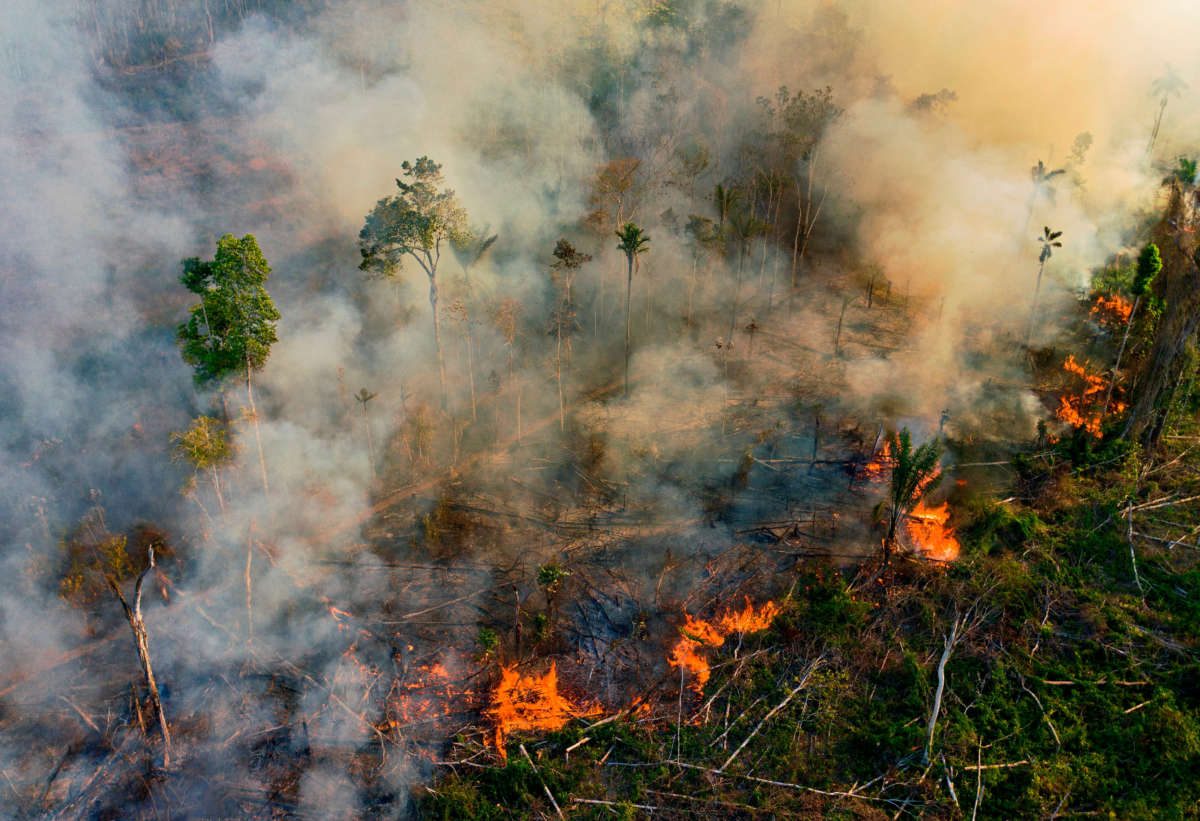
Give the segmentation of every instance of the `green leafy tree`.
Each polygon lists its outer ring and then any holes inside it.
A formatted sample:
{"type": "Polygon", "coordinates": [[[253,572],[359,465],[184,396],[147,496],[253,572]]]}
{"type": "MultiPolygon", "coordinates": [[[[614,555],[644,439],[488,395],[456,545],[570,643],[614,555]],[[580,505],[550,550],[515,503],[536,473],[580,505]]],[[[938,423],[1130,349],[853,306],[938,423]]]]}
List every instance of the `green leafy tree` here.
{"type": "Polygon", "coordinates": [[[1158,247],[1153,242],[1144,247],[1139,256],[1132,291],[1134,299],[1120,345],[1107,391],[1102,415],[1107,413],[1110,404],[1114,386],[1129,336],[1131,327],[1143,296],[1148,292],[1163,265],[1158,247]]]}
{"type": "Polygon", "coordinates": [[[226,426],[219,420],[213,417],[203,415],[195,418],[191,427],[183,431],[174,431],[169,435],[174,447],[174,456],[187,462],[197,471],[208,471],[222,513],[226,512],[219,475],[219,468],[232,460],[234,451],[226,426]]]}
{"type": "Polygon", "coordinates": [[[429,299],[432,311],[441,391],[441,406],[444,411],[447,403],[446,376],[441,342],[437,275],[443,244],[468,243],[467,216],[454,191],[443,187],[442,166],[423,155],[414,162],[404,161],[402,165],[403,179],[396,179],[399,194],[381,199],[367,217],[359,236],[361,259],[360,270],[391,279],[401,273],[405,257],[415,261],[430,281],[429,299]]]}
{"type": "Polygon", "coordinates": [[[1197,176],[1197,160],[1190,158],[1181,156],[1178,159],[1174,175],[1177,181],[1184,186],[1191,186],[1195,184],[1197,176]]]}
{"type": "Polygon", "coordinates": [[[888,435],[888,443],[895,462],[892,472],[889,498],[881,504],[886,508],[888,524],[887,536],[884,541],[884,565],[889,564],[899,523],[928,493],[935,489],[940,481],[939,464],[943,449],[937,439],[914,449],[908,429],[904,428],[897,434],[888,435]]]}
{"type": "Polygon", "coordinates": [[[1042,245],[1039,257],[1039,266],[1025,344],[1027,349],[1030,345],[1035,327],[1040,290],[1045,264],[1052,255],[1052,249],[1056,247],[1062,247],[1062,242],[1057,239],[1063,232],[1052,232],[1048,227],[1044,227],[1044,233],[1038,240],[1042,245]]]}
{"type": "Polygon", "coordinates": [[[558,304],[552,315],[553,327],[556,339],[555,365],[560,415],[560,431],[565,431],[565,404],[563,366],[564,352],[569,361],[572,355],[572,336],[578,324],[573,297],[573,287],[574,279],[582,265],[591,260],[591,256],[580,252],[568,241],[560,238],[553,252],[555,261],[551,266],[551,279],[558,291],[558,304]]]}
{"type": "Polygon", "coordinates": [[[624,395],[629,396],[629,368],[631,349],[631,299],[632,277],[635,264],[640,268],[640,254],[645,251],[650,241],[648,236],[633,222],[628,222],[615,232],[620,241],[617,247],[627,256],[627,276],[624,371],[624,395]]]}
{"type": "Polygon", "coordinates": [[[254,425],[264,491],[270,491],[252,385],[252,373],[265,366],[272,344],[277,341],[275,325],[280,315],[264,286],[270,274],[270,268],[253,235],[238,239],[226,233],[218,242],[214,260],[208,261],[192,258],[184,260],[181,280],[188,289],[199,296],[201,301],[190,309],[188,321],[177,328],[177,339],[184,361],[194,367],[196,383],[201,386],[222,381],[235,374],[244,374],[251,415],[254,425]]]}

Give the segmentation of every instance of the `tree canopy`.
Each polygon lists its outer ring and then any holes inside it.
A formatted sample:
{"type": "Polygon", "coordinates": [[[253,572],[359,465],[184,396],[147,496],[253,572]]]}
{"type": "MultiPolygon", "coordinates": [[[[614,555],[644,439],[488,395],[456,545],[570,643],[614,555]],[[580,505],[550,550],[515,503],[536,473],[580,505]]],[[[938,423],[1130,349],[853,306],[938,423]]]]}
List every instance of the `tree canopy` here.
{"type": "Polygon", "coordinates": [[[381,276],[393,277],[402,269],[403,258],[407,255],[414,259],[431,279],[435,276],[443,242],[448,241],[460,247],[469,247],[470,233],[467,228],[467,215],[453,190],[443,188],[442,166],[423,155],[414,162],[404,161],[402,167],[404,179],[395,179],[399,193],[379,200],[360,231],[361,270],[381,276]]]}
{"type": "Polygon", "coordinates": [[[182,283],[202,300],[190,309],[188,321],[177,328],[177,339],[184,361],[193,366],[196,384],[203,385],[222,380],[230,375],[261,369],[268,358],[271,345],[277,341],[275,325],[280,315],[264,286],[270,274],[270,268],[253,235],[238,239],[227,233],[218,240],[216,253],[212,261],[190,258],[183,261],[182,283]]]}

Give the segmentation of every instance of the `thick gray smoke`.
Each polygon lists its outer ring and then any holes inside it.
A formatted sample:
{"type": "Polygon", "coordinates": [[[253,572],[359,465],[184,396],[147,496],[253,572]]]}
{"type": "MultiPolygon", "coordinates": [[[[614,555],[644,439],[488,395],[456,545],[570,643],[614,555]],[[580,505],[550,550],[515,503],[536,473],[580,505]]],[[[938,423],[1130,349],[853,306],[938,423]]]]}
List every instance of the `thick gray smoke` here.
{"type": "MultiPolygon", "coordinates": [[[[154,801],[114,774],[121,755],[144,748],[129,719],[128,683],[140,681],[128,630],[111,595],[81,609],[61,597],[65,538],[89,510],[113,533],[155,532],[173,548],[145,599],[152,648],[183,761],[168,780],[174,800],[221,815],[261,802],[319,817],[352,816],[378,800],[399,817],[409,785],[428,774],[437,740],[387,726],[391,684],[435,660],[484,689],[474,638],[505,612],[505,654],[533,646],[510,614],[540,604],[536,567],[577,561],[576,592],[606,573],[621,617],[667,631],[663,612],[700,604],[704,561],[725,556],[754,519],[843,503],[845,475],[779,473],[814,437],[830,462],[886,422],[933,433],[945,407],[960,433],[988,412],[1029,433],[1043,411],[1010,361],[1027,325],[1041,226],[1064,231],[1064,247],[1048,268],[1038,340],[1048,340],[1089,269],[1140,240],[1131,230],[1194,126],[1200,62],[1187,40],[1200,14],[1194,4],[1163,1],[1102,14],[1090,4],[1005,3],[1003,9],[931,2],[638,3],[438,2],[218,3],[10,2],[0,28],[0,351],[0,552],[0,767],[14,794],[14,817],[124,803],[131,817],[154,801]],[[177,282],[181,257],[211,257],[216,237],[254,233],[275,271],[267,286],[284,318],[256,390],[270,493],[263,493],[243,387],[197,392],[173,340],[192,298],[177,282]],[[358,268],[357,231],[376,200],[392,193],[401,162],[427,154],[441,164],[477,229],[499,239],[467,276],[449,251],[439,269],[450,412],[442,415],[426,278],[414,267],[396,281],[369,280],[358,268]],[[805,92],[828,86],[842,113],[789,173],[774,233],[726,256],[698,246],[684,227],[693,213],[719,221],[710,190],[754,180],[763,139],[760,105],[782,86],[805,92]],[[172,457],[170,432],[229,410],[239,455],[224,472],[225,515],[208,479],[172,457]],[[637,221],[652,238],[633,278],[631,397],[620,395],[626,261],[612,235],[617,218],[637,221]],[[567,358],[555,332],[551,251],[562,236],[593,257],[578,273],[567,358]],[[1170,97],[1153,150],[1147,144],[1161,101],[1148,90],[1170,65],[1194,90],[1170,97]],[[1033,189],[1031,165],[1065,168],[1052,199],[1033,189]],[[619,194],[595,186],[607,164],[634,169],[619,194]],[[799,264],[791,235],[803,203],[813,224],[799,264]],[[887,308],[867,311],[862,290],[876,277],[887,308]],[[355,762],[385,731],[369,775],[355,762]],[[361,387],[377,394],[363,409],[353,396],[361,387]]],[[[558,638],[555,653],[607,662],[625,645],[577,624],[558,638]]],[[[839,546],[868,551],[870,537],[846,525],[839,546]]],[[[610,669],[597,697],[626,696],[610,669]]],[[[756,194],[741,204],[771,213],[756,194]]]]}

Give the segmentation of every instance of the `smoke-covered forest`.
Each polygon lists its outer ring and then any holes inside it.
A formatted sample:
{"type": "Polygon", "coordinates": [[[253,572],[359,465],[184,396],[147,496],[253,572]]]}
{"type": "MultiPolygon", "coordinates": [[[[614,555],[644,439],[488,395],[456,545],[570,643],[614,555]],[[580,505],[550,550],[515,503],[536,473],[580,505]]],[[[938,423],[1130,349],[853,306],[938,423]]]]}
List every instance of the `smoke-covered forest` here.
{"type": "Polygon", "coordinates": [[[0,455],[0,817],[16,819],[395,818],[1200,818],[1200,240],[1199,6],[1178,0],[1134,4],[824,0],[448,0],[9,0],[0,16],[0,455]]]}

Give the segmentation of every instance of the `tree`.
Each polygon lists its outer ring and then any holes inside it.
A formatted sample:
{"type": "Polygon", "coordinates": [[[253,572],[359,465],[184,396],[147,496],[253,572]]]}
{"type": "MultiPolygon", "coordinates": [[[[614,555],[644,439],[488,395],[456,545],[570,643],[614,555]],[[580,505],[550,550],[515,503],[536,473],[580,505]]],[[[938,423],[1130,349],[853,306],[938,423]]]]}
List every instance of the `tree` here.
{"type": "Polygon", "coordinates": [[[438,361],[442,411],[447,407],[446,376],[441,342],[437,275],[443,243],[468,243],[467,216],[453,190],[443,188],[441,166],[423,155],[414,162],[404,161],[401,167],[405,180],[395,179],[399,194],[381,199],[367,217],[359,238],[362,260],[359,269],[379,276],[394,278],[401,272],[405,256],[415,260],[429,280],[429,299],[433,315],[435,344],[438,361]]]}
{"type": "Polygon", "coordinates": [[[1062,231],[1052,232],[1048,227],[1044,227],[1044,233],[1038,240],[1042,246],[1039,258],[1039,266],[1032,306],[1025,344],[1026,348],[1030,346],[1035,325],[1040,289],[1045,263],[1052,255],[1052,248],[1057,247],[1062,247],[1062,243],[1056,239],[1062,235],[1062,231]]]}
{"type": "Polygon", "coordinates": [[[563,373],[563,363],[564,347],[569,361],[572,353],[571,338],[577,323],[573,300],[573,284],[575,276],[582,265],[591,260],[591,256],[577,251],[572,244],[565,239],[559,239],[553,252],[555,260],[551,267],[551,277],[559,292],[558,304],[552,315],[556,340],[555,365],[560,415],[560,431],[565,431],[565,407],[563,373]]]}
{"type": "Polygon", "coordinates": [[[221,421],[213,417],[202,415],[195,418],[191,427],[183,431],[173,431],[169,436],[174,445],[174,457],[188,462],[196,471],[208,471],[216,494],[221,512],[225,514],[225,506],[219,477],[218,468],[232,460],[234,451],[228,435],[228,429],[221,421]]]}
{"type": "Polygon", "coordinates": [[[620,241],[617,247],[624,252],[627,258],[627,279],[625,337],[624,376],[624,388],[625,396],[629,396],[629,368],[631,348],[631,298],[632,276],[635,264],[640,265],[639,255],[645,250],[649,242],[649,237],[633,222],[628,222],[620,229],[615,232],[620,241]]]}
{"type": "Polygon", "coordinates": [[[234,374],[243,373],[254,426],[264,491],[270,491],[252,385],[252,373],[265,366],[272,344],[277,341],[275,325],[280,316],[264,286],[270,274],[270,268],[253,235],[238,239],[227,233],[218,241],[216,254],[211,262],[192,258],[184,260],[181,280],[188,289],[200,296],[201,301],[190,309],[188,321],[177,328],[177,339],[184,361],[195,368],[195,382],[201,386],[221,381],[234,374]]]}
{"type": "Polygon", "coordinates": [[[372,479],[376,477],[375,460],[369,418],[367,411],[367,404],[371,399],[375,398],[378,394],[368,391],[364,386],[354,397],[360,404],[362,409],[370,463],[372,479]]]}
{"type": "Polygon", "coordinates": [[[897,434],[890,434],[888,438],[889,449],[895,460],[892,472],[889,496],[884,503],[888,513],[888,529],[884,544],[884,565],[888,565],[899,523],[925,495],[935,489],[940,480],[939,463],[943,450],[937,439],[926,443],[913,450],[909,429],[905,428],[897,434]]]}
{"type": "Polygon", "coordinates": [[[515,346],[519,323],[523,310],[521,302],[515,298],[507,297],[495,301],[488,310],[494,325],[504,338],[508,361],[509,381],[514,393],[515,403],[516,435],[518,443],[522,440],[521,402],[521,389],[515,370],[515,346]]]}
{"type": "Polygon", "coordinates": [[[451,247],[462,269],[466,285],[466,302],[462,310],[462,319],[466,326],[467,339],[468,371],[473,421],[477,419],[475,385],[473,365],[473,354],[474,344],[471,305],[474,297],[473,286],[469,270],[478,263],[498,238],[497,234],[487,235],[487,228],[476,231],[472,231],[465,237],[452,238],[451,247]]]}
{"type": "Polygon", "coordinates": [[[1130,311],[1107,391],[1102,415],[1107,414],[1114,386],[1129,336],[1131,327],[1142,298],[1149,290],[1154,280],[1162,268],[1162,260],[1157,245],[1151,243],[1144,247],[1139,256],[1132,291],[1135,299],[1130,311]]]}
{"type": "Polygon", "coordinates": [[[1050,170],[1042,160],[1038,160],[1037,164],[1031,168],[1031,174],[1032,188],[1028,199],[1026,219],[1021,232],[1023,237],[1028,230],[1037,199],[1041,196],[1053,202],[1055,197],[1054,189],[1051,184],[1052,180],[1066,173],[1066,169],[1062,168],[1050,170]]]}
{"type": "Polygon", "coordinates": [[[1177,97],[1189,87],[1178,75],[1172,66],[1168,65],[1164,74],[1154,80],[1151,86],[1151,96],[1160,97],[1160,102],[1148,146],[1147,152],[1151,151],[1157,139],[1167,104],[1171,96],[1177,97]]]}
{"type": "Polygon", "coordinates": [[[123,594],[117,580],[110,576],[106,578],[111,588],[118,597],[134,637],[140,663],[151,704],[151,708],[158,722],[164,746],[163,751],[163,767],[170,767],[171,738],[151,662],[148,644],[148,636],[141,608],[141,604],[144,580],[151,570],[155,570],[155,558],[154,549],[151,545],[148,549],[148,566],[138,575],[135,585],[133,605],[131,606],[123,594]]]}

